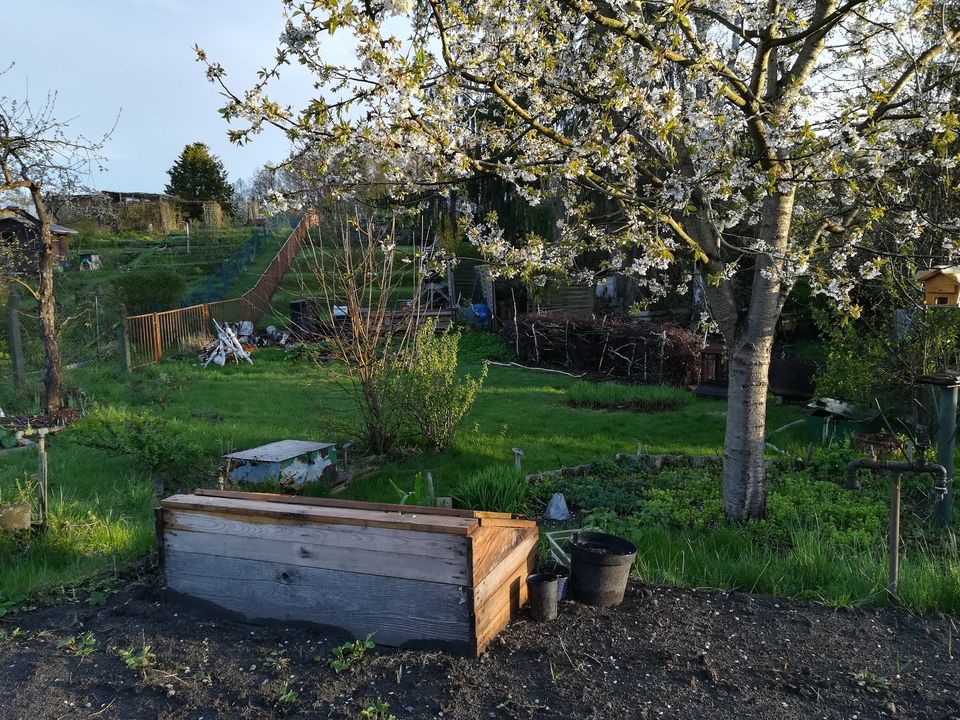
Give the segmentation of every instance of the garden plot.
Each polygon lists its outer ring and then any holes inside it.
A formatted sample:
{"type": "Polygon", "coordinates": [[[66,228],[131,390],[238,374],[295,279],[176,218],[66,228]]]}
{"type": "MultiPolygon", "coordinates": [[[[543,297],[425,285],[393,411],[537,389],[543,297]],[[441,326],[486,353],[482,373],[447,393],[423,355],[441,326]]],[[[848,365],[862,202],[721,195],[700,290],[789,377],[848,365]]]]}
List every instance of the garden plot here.
{"type": "Polygon", "coordinates": [[[960,660],[956,657],[960,624],[955,616],[918,616],[895,610],[843,611],[770,597],[630,584],[624,604],[611,610],[561,602],[559,619],[547,625],[520,619],[507,627],[481,660],[433,652],[387,650],[373,646],[376,637],[348,643],[316,631],[282,626],[259,628],[165,603],[160,580],[149,576],[98,604],[71,604],[8,616],[0,626],[0,717],[41,720],[77,717],[119,718],[148,717],[227,719],[297,718],[504,720],[536,718],[716,720],[806,720],[810,718],[918,718],[943,720],[960,717],[960,660]]]}

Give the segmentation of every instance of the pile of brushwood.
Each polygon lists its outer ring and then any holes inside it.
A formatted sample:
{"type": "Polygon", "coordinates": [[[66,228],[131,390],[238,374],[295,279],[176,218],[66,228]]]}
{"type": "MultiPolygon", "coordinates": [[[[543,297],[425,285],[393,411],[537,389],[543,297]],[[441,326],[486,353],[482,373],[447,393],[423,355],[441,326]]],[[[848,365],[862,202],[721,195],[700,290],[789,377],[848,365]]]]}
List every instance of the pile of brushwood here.
{"type": "Polygon", "coordinates": [[[505,330],[509,343],[515,350],[521,361],[540,365],[559,366],[607,376],[632,382],[680,386],[696,384],[700,378],[701,338],[678,326],[668,323],[655,323],[611,316],[594,318],[573,317],[560,313],[520,315],[515,323],[507,323],[505,330]]]}

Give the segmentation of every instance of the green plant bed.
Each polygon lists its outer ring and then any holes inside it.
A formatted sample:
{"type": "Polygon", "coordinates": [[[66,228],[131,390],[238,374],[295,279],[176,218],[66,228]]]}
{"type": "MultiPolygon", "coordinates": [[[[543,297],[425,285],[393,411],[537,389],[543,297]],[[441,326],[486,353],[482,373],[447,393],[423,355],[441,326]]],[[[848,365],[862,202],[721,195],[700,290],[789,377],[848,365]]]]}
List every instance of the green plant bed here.
{"type": "Polygon", "coordinates": [[[635,412],[655,412],[677,410],[691,403],[694,398],[692,393],[685,389],[662,385],[627,385],[622,383],[577,381],[567,389],[567,403],[572,407],[613,410],[627,410],[635,412]]]}
{"type": "MultiPolygon", "coordinates": [[[[889,502],[887,478],[865,475],[862,491],[846,490],[839,455],[852,456],[851,451],[836,447],[822,454],[807,469],[775,468],[768,477],[768,516],[762,520],[732,525],[723,517],[720,468],[679,468],[653,472],[634,472],[608,462],[597,464],[592,474],[575,478],[550,478],[535,489],[541,500],[558,491],[564,492],[572,508],[584,514],[584,523],[632,540],[639,548],[634,572],[648,582],[690,587],[706,586],[790,596],[840,606],[886,603],[887,564],[886,547],[889,502]]],[[[900,602],[917,611],[960,612],[960,558],[957,554],[958,519],[948,530],[934,530],[930,525],[929,478],[904,476],[900,602]]]]}

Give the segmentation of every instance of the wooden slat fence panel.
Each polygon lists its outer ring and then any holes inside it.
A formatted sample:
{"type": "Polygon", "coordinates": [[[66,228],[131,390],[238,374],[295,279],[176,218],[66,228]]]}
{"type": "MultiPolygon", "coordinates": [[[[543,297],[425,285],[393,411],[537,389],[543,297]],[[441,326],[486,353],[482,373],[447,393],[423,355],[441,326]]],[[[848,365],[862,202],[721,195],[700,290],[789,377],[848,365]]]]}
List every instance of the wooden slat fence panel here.
{"type": "Polygon", "coordinates": [[[173,310],[127,317],[125,321],[131,360],[129,368],[133,369],[161,361],[165,352],[173,348],[193,348],[203,344],[211,335],[211,318],[221,322],[258,321],[269,311],[271,299],[294,260],[304,246],[309,231],[318,225],[318,216],[311,210],[299,222],[254,286],[239,298],[190,306],[173,310]]]}

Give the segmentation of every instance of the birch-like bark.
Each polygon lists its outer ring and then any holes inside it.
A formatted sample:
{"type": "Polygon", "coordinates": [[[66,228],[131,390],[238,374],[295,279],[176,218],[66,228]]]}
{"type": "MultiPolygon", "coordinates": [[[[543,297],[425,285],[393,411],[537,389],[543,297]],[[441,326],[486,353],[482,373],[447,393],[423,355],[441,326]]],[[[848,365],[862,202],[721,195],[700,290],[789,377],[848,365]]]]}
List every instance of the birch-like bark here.
{"type": "Polygon", "coordinates": [[[795,189],[790,187],[770,196],[764,204],[759,235],[771,252],[756,257],[749,305],[745,314],[738,314],[735,323],[730,317],[731,291],[722,285],[707,288],[708,302],[720,307],[724,322],[720,323],[727,347],[729,378],[723,473],[723,509],[729,519],[757,519],[766,515],[765,419],[769,368],[776,324],[781,310],[781,267],[791,226],[795,189]]]}

